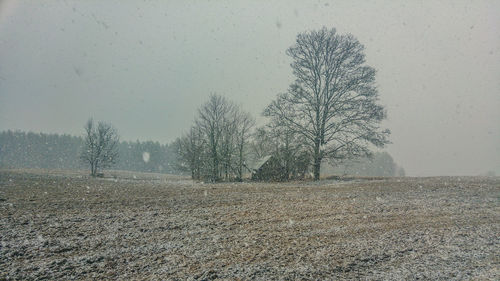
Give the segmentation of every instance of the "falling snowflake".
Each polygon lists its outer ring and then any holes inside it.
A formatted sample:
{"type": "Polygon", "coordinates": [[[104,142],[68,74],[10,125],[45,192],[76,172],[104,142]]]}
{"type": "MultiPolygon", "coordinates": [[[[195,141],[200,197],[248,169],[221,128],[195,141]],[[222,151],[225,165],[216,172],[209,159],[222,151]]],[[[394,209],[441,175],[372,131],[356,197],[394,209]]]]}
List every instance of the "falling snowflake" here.
{"type": "Polygon", "coordinates": [[[149,162],[150,156],[149,152],[143,152],[142,157],[144,162],[147,163],[149,162]]]}

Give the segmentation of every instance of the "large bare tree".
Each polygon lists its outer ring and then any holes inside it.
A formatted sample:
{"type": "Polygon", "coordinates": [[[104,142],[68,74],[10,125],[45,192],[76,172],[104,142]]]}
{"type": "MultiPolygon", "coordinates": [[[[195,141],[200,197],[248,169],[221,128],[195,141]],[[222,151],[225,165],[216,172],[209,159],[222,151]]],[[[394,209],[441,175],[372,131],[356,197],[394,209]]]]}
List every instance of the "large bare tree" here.
{"type": "Polygon", "coordinates": [[[264,111],[264,115],[278,119],[295,132],[302,135],[305,143],[309,146],[313,159],[314,180],[319,180],[322,159],[341,159],[354,156],[370,155],[370,146],[380,147],[389,142],[387,138],[390,132],[380,128],[380,122],[387,116],[383,107],[378,104],[378,94],[375,84],[375,69],[365,64],[364,46],[350,34],[344,35],[337,34],[335,29],[322,28],[316,31],[308,31],[297,35],[296,43],[287,50],[287,54],[292,58],[291,68],[296,79],[287,92],[279,95],[264,111]]]}
{"type": "Polygon", "coordinates": [[[110,124],[102,122],[98,122],[97,128],[92,118],[89,119],[84,127],[85,131],[85,141],[83,149],[80,156],[82,160],[90,165],[91,175],[95,177],[100,169],[107,168],[116,163],[118,156],[119,137],[115,128],[110,124]]]}

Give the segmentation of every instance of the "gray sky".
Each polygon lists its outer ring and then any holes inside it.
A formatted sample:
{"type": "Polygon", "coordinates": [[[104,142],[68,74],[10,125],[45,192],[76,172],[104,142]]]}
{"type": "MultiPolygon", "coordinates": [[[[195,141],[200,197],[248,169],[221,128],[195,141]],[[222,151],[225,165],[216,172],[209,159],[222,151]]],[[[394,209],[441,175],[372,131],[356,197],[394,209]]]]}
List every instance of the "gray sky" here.
{"type": "Polygon", "coordinates": [[[493,170],[500,174],[500,1],[143,1],[5,1],[0,1],[0,130],[15,129],[81,135],[85,121],[91,116],[115,124],[124,140],[155,140],[168,143],[189,129],[198,108],[211,92],[226,95],[256,116],[274,99],[277,93],[285,91],[293,78],[285,50],[292,45],[298,33],[323,26],[336,28],[339,33],[352,33],[366,46],[367,62],[378,70],[377,80],[382,104],[386,105],[389,117],[383,124],[392,131],[391,144],[386,149],[409,175],[474,175],[493,170]]]}

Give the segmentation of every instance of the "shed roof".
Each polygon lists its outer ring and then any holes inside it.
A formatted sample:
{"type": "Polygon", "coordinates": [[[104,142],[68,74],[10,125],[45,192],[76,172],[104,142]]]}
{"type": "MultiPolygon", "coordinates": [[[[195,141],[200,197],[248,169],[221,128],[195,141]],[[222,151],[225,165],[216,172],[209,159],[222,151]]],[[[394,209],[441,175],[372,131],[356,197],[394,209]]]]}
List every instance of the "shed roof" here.
{"type": "Polygon", "coordinates": [[[261,168],[272,156],[273,155],[268,155],[259,159],[252,165],[251,169],[253,170],[257,170],[261,168]]]}

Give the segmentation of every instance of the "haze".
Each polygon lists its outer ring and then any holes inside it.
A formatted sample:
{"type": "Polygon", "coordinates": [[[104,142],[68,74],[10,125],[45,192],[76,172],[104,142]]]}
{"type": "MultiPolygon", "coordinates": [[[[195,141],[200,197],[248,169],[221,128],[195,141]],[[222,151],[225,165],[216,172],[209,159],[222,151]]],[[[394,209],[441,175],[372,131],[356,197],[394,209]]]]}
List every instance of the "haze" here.
{"type": "Polygon", "coordinates": [[[389,118],[383,124],[392,131],[391,143],[386,149],[409,176],[458,175],[477,175],[490,170],[500,173],[500,1],[314,1],[145,1],[0,1],[0,130],[20,130],[81,135],[85,121],[91,116],[115,124],[123,140],[155,140],[168,143],[187,131],[198,109],[211,93],[222,94],[240,104],[262,122],[261,112],[279,93],[285,91],[293,78],[285,50],[293,44],[298,33],[324,26],[337,28],[338,33],[351,33],[365,45],[368,64],[378,69],[377,80],[381,101],[386,106],[389,118]]]}

